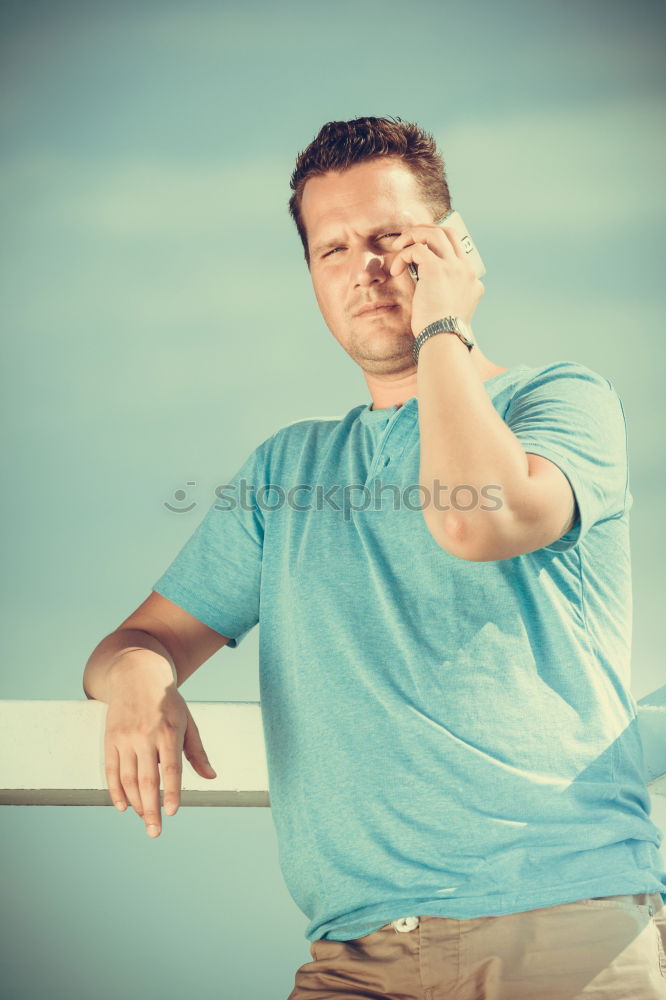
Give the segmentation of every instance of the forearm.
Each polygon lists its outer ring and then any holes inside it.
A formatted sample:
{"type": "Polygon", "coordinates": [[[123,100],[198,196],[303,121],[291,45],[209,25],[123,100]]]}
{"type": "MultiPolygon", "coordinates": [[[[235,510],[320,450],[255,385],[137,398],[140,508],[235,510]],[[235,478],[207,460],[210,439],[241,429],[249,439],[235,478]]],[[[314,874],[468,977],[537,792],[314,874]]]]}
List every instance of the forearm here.
{"type": "Polygon", "coordinates": [[[166,648],[158,639],[146,632],[134,629],[119,629],[103,639],[94,650],[86,664],[83,676],[83,685],[87,698],[108,702],[110,684],[122,676],[122,671],[139,669],[152,679],[157,684],[167,686],[178,683],[176,668],[172,656],[166,648]]]}
{"type": "Polygon", "coordinates": [[[429,338],[423,345],[419,358],[417,378],[420,443],[420,483],[432,501],[424,510],[425,522],[440,545],[455,554],[464,550],[471,538],[482,548],[501,546],[501,539],[515,530],[515,520],[525,516],[529,482],[528,458],[518,440],[494,408],[466,347],[455,335],[443,334],[429,338]]]}

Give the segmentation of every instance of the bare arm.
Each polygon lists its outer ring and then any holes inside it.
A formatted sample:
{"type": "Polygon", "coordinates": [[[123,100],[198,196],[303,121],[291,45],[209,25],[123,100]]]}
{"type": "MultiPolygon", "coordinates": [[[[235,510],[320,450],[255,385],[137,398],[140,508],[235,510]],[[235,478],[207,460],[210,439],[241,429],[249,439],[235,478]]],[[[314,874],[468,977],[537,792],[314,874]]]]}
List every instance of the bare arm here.
{"type": "Polygon", "coordinates": [[[426,342],[423,360],[418,369],[419,420],[421,448],[420,482],[434,496],[436,483],[462,484],[462,509],[453,507],[444,513],[431,507],[423,511],[426,524],[437,543],[452,555],[466,560],[485,561],[513,558],[549,545],[567,532],[574,522],[575,500],[570,483],[557,465],[542,456],[526,453],[517,438],[495,409],[471,361],[469,351],[457,337],[438,336],[426,342]],[[484,490],[493,483],[500,505],[484,502],[484,490]]]}
{"type": "MultiPolygon", "coordinates": [[[[575,522],[575,498],[568,480],[558,466],[544,457],[526,453],[518,439],[493,406],[474,361],[476,357],[456,336],[434,336],[425,342],[418,357],[417,384],[420,449],[419,482],[426,496],[441,498],[439,487],[462,491],[462,503],[437,502],[424,505],[424,521],[435,541],[453,556],[470,561],[489,561],[510,558],[542,548],[560,538],[575,522]],[[499,492],[499,505],[485,502],[487,487],[499,492]]],[[[484,288],[469,265],[457,238],[443,226],[419,225],[409,227],[394,242],[390,273],[397,278],[409,263],[418,264],[419,280],[412,302],[412,331],[416,337],[426,326],[444,316],[458,316],[469,324],[484,288]]]]}
{"type": "Polygon", "coordinates": [[[175,604],[156,592],[151,592],[147,599],[124,621],[98,644],[86,663],[83,678],[83,687],[87,698],[108,701],[108,682],[111,669],[127,653],[143,652],[147,673],[150,668],[157,680],[161,673],[168,682],[173,681],[178,688],[204,662],[227,643],[229,639],[205,625],[175,604]]]}
{"type": "Polygon", "coordinates": [[[156,592],[152,592],[133,614],[100,642],[91,655],[84,669],[83,686],[87,697],[106,702],[105,767],[111,800],[123,812],[129,801],[144,822],[149,836],[158,836],[161,830],[159,764],[163,773],[165,813],[173,815],[179,808],[183,753],[201,776],[213,779],[215,775],[188,707],[177,689],[202,663],[228,642],[229,638],[214,631],[156,592]]]}

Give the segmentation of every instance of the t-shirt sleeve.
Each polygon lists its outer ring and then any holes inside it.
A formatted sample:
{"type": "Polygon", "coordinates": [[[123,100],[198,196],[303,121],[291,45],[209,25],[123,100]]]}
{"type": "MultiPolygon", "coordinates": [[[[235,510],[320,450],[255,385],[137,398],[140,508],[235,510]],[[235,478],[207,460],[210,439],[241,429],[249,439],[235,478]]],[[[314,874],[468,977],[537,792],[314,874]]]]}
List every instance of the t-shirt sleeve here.
{"type": "Polygon", "coordinates": [[[268,439],[252,452],[229,483],[216,490],[216,497],[200,524],[152,589],[178,605],[210,628],[230,638],[228,647],[235,648],[259,620],[261,570],[264,536],[264,513],[257,501],[257,491],[262,480],[268,439]]]}
{"type": "Polygon", "coordinates": [[[573,526],[568,532],[545,548],[561,552],[576,545],[596,523],[619,516],[626,510],[628,491],[627,436],[624,410],[613,384],[606,378],[577,363],[561,362],[543,369],[514,395],[506,411],[505,420],[526,452],[541,455],[559,467],[570,482],[576,502],[576,514],[573,526]]]}

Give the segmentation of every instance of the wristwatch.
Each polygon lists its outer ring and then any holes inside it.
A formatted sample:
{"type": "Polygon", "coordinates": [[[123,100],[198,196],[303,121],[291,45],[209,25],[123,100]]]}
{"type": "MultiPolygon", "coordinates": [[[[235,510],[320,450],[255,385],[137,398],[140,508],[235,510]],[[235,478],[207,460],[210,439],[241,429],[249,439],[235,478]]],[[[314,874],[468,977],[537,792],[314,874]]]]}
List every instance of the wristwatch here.
{"type": "Polygon", "coordinates": [[[457,335],[460,339],[468,348],[471,351],[475,343],[474,337],[472,331],[463,320],[458,317],[450,316],[438,320],[430,324],[421,331],[414,341],[413,350],[413,358],[416,365],[422,344],[430,337],[440,333],[451,333],[457,335]]]}

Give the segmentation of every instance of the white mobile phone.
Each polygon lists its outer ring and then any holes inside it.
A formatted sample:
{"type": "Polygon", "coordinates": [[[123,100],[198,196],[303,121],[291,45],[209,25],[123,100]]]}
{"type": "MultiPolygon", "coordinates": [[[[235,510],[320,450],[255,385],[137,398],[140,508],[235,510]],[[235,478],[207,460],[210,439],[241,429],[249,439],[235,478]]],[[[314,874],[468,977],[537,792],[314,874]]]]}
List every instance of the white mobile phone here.
{"type": "MultiPolygon", "coordinates": [[[[482,278],[486,272],[484,263],[471,237],[459,212],[452,209],[435,223],[451,230],[458,239],[465,253],[469,258],[477,278],[482,278]]],[[[418,281],[418,268],[416,264],[410,263],[408,267],[414,281],[418,281]]]]}

